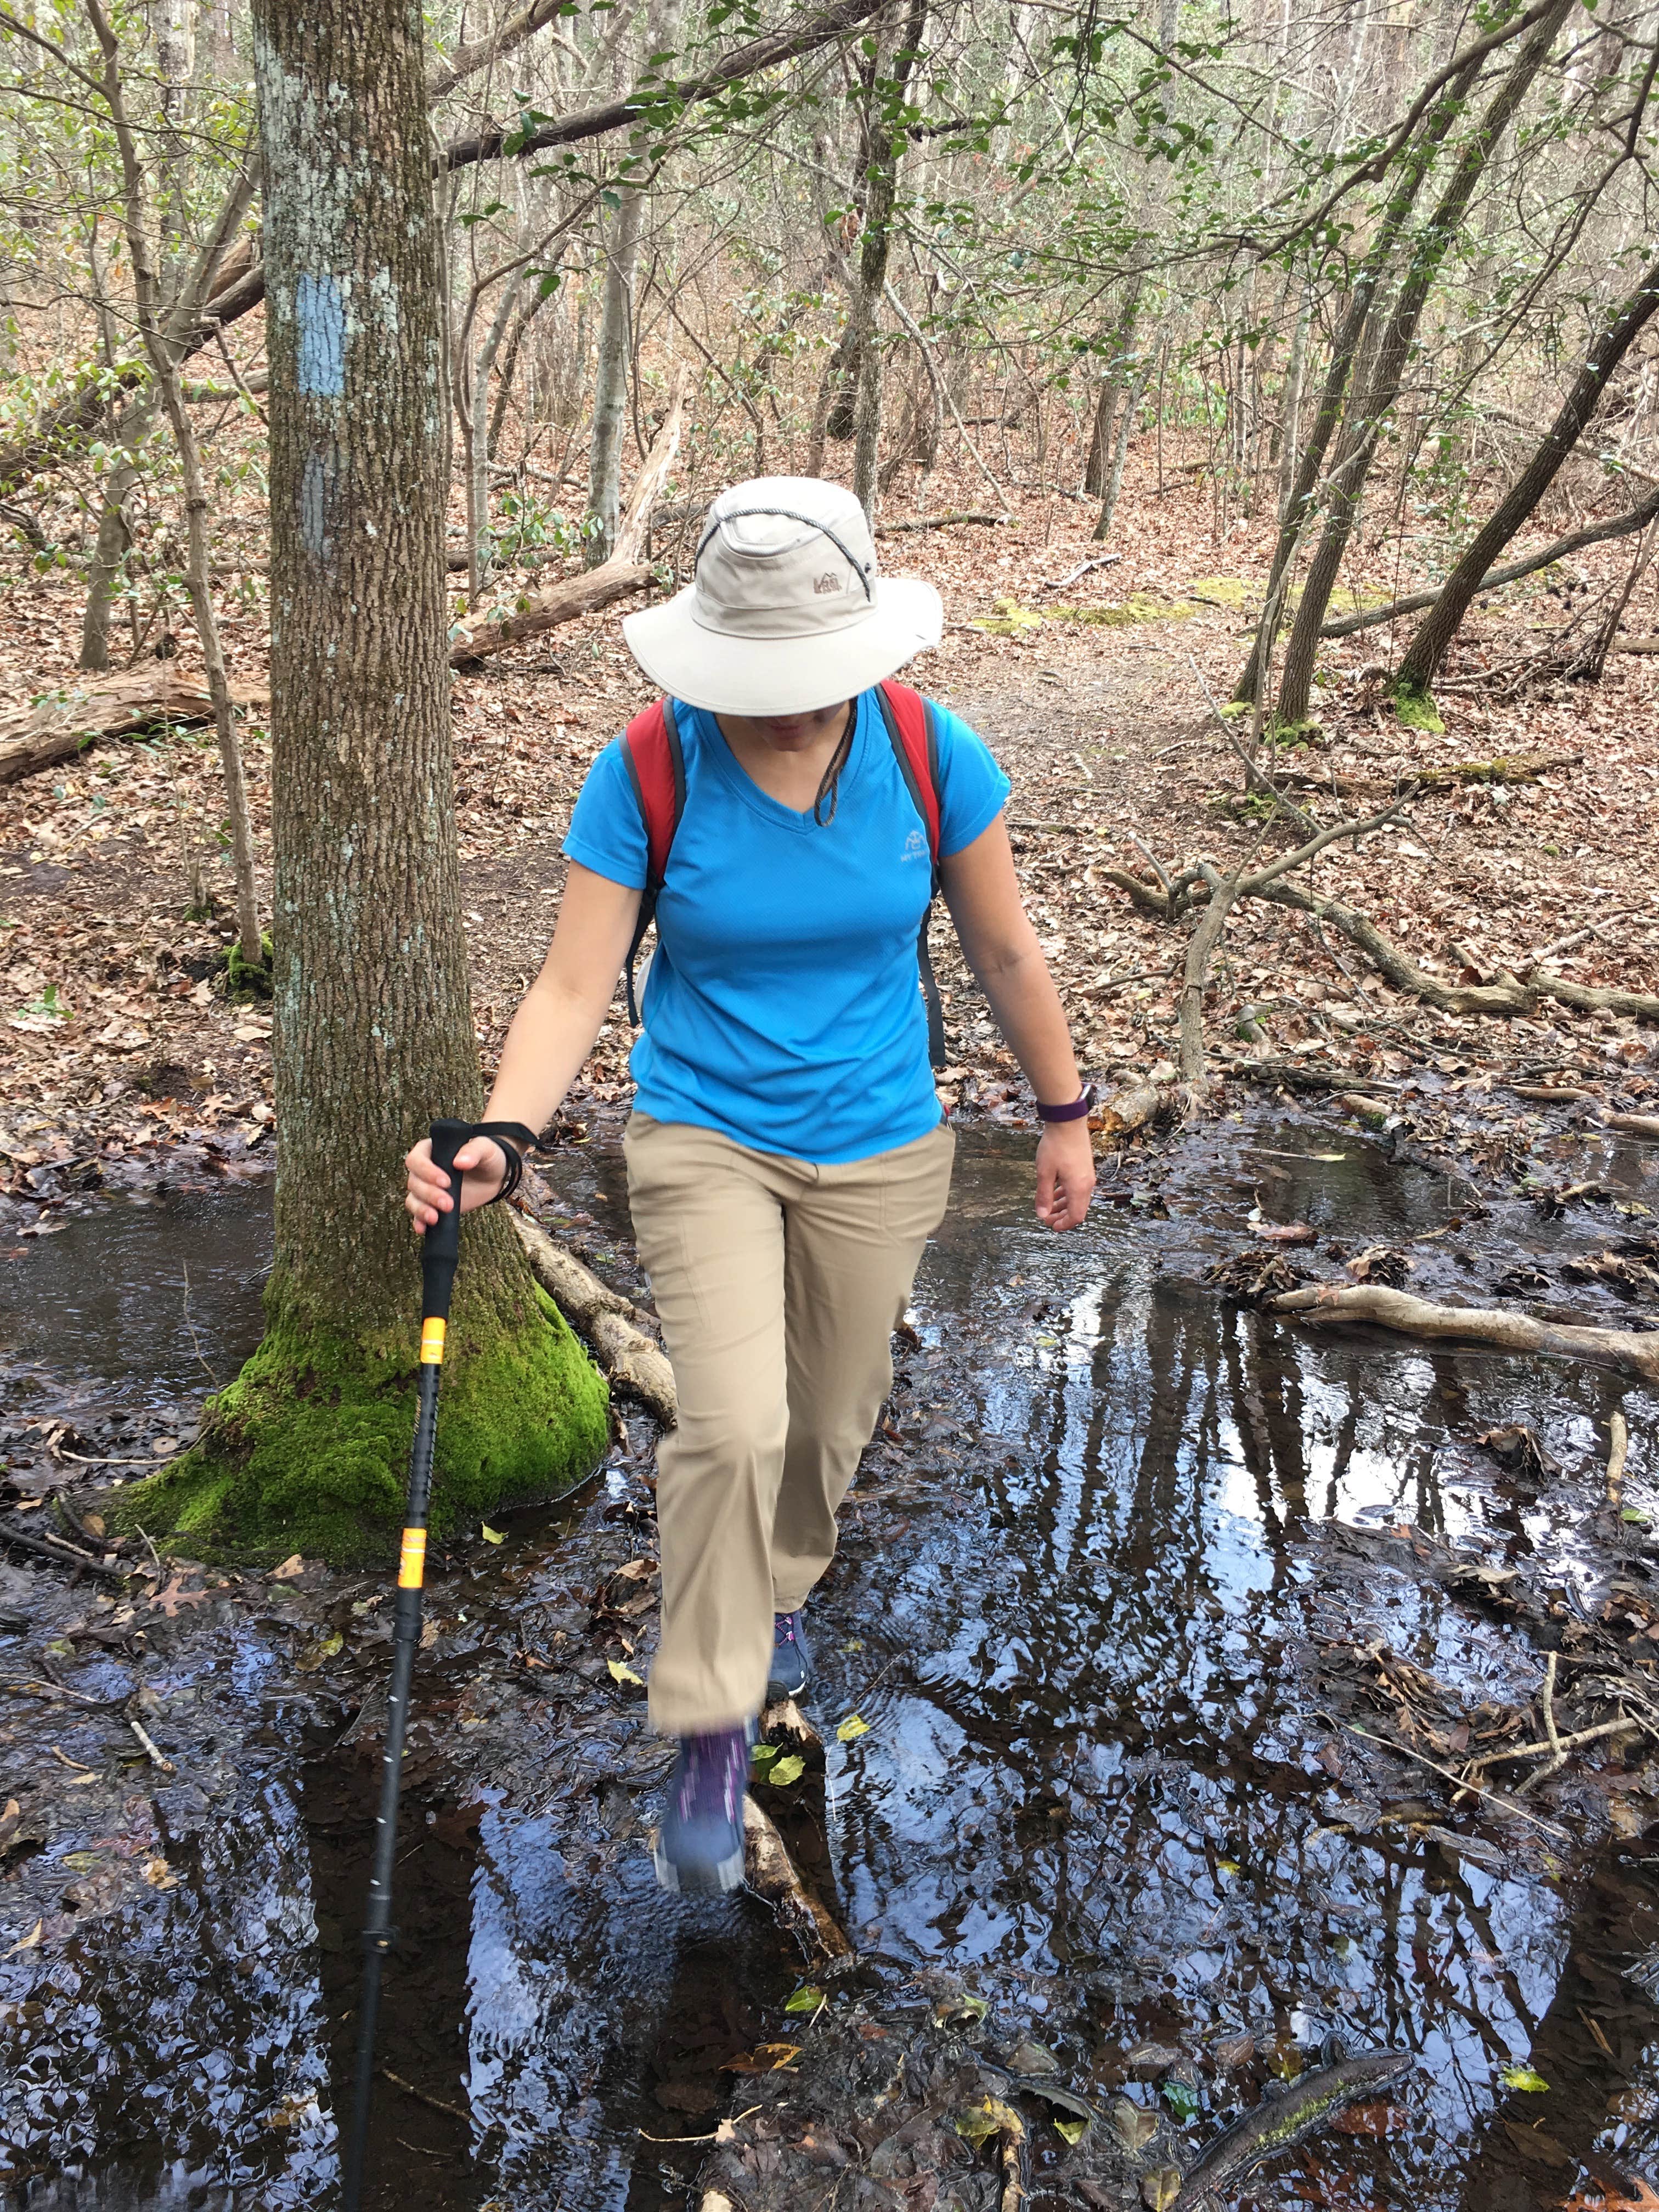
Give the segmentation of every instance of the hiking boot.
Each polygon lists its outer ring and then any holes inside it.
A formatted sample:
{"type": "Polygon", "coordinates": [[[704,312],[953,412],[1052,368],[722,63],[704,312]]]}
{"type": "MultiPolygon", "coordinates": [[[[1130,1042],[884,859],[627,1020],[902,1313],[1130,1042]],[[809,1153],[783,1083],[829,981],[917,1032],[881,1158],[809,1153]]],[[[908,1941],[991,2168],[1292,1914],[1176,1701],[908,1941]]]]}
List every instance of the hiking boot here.
{"type": "Polygon", "coordinates": [[[810,1681],[810,1657],[804,1638],[801,1609],[775,1614],[775,1650],[770,1667],[768,1687],[768,1698],[797,1697],[805,1690],[810,1681]]]}
{"type": "Polygon", "coordinates": [[[678,1739],[678,1754],[672,1776],[653,1856],[660,1887],[671,1892],[729,1892],[743,1881],[744,1868],[743,1807],[755,1727],[749,1723],[678,1739]]]}

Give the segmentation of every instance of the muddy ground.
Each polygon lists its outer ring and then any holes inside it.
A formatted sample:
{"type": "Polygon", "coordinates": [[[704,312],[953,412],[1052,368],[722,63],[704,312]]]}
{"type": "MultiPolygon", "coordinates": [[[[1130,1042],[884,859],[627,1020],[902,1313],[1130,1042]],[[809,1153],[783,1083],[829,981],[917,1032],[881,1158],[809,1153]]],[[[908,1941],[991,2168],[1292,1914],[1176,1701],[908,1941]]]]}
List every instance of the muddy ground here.
{"type": "MultiPolygon", "coordinates": [[[[651,1431],[639,1418],[584,1492],[435,1562],[405,1802],[368,2202],[508,2212],[698,2205],[977,2212],[1011,2203],[999,2109],[1019,2121],[1019,2183],[1036,2208],[1168,2203],[1206,2145],[1279,2083],[1316,2081],[1322,2045],[1411,2053],[1410,2074],[1227,2183],[1216,2204],[1431,2212],[1641,2203],[1659,2168],[1659,2013],[1643,1964],[1659,1939],[1654,1700],[1659,1698],[1659,1402],[1595,1368],[1301,1333],[1224,1295],[1212,1271],[1262,1247],[1254,1220],[1312,1228],[1297,1261],[1328,1279],[1358,1245],[1398,1252],[1415,1288],[1486,1299],[1520,1269],[1529,1297],[1583,1319],[1659,1323],[1659,1296],[1637,1269],[1617,1285],[1590,1263],[1649,1217],[1655,1156],[1637,1146],[1562,1142],[1554,1178],[1596,1194],[1483,1200],[1390,1147],[1292,1106],[1187,1127],[1125,1160],[1121,1198],[1062,1243],[1029,1219],[1029,1136],[966,1131],[954,1204],[920,1280],[892,1399],[848,1508],[842,1551],[811,1613],[824,1768],[757,1791],[857,1955],[832,1975],[752,1899],[684,1904],[654,1890],[646,1840],[668,1755],[643,1723],[655,1606],[651,1431]],[[1619,1721],[1530,1790],[1547,1678],[1559,1734],[1619,1721]],[[1617,1504],[1605,1478],[1614,1415],[1631,1437],[1617,1504]]],[[[388,1645],[385,1581],[297,1564],[258,1578],[152,1563],[137,1543],[80,1577],[13,1548],[0,1575],[0,1711],[9,1794],[0,1834],[0,2138],[17,2208],[313,2206],[334,2187],[388,1645]]],[[[252,1342],[270,1187],[194,1169],[173,1193],[67,1199],[0,1291],[13,1397],[5,1528],[58,1530],[100,1556],[94,1487],[189,1429],[202,1394],[252,1342]]],[[[546,1175],[547,1217],[635,1287],[617,1156],[603,1141],[563,1152],[546,1175]]]]}

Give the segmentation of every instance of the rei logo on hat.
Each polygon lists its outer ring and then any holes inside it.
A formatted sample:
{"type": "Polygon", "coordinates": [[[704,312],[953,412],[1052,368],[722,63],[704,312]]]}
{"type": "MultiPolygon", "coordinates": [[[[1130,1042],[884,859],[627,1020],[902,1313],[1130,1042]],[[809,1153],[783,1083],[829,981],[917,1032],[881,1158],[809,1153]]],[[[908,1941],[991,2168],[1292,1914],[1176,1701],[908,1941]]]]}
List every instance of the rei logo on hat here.
{"type": "Polygon", "coordinates": [[[832,573],[826,572],[817,578],[813,586],[815,595],[823,595],[840,592],[842,589],[842,580],[832,573]]]}

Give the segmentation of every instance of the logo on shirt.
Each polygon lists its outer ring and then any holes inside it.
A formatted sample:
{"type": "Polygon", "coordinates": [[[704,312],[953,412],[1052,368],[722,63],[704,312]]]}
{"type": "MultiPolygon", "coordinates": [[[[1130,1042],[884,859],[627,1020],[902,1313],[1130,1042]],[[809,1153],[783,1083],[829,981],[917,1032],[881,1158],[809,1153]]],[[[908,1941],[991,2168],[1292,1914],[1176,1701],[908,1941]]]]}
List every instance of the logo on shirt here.
{"type": "Polygon", "coordinates": [[[901,856],[903,862],[927,859],[929,851],[927,839],[921,829],[915,829],[910,832],[901,856]]]}

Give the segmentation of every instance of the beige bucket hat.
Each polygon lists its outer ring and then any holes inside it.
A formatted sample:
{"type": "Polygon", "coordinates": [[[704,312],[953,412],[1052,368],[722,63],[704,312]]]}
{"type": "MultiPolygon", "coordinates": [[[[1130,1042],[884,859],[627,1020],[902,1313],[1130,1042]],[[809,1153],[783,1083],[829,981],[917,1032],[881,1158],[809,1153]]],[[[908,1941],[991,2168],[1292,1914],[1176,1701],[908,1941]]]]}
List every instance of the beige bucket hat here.
{"type": "Polygon", "coordinates": [[[759,717],[809,713],[857,696],[940,640],[943,610],[938,592],[924,580],[880,577],[872,535],[861,504],[848,489],[817,478],[775,477],[742,482],[722,493],[710,507],[699,543],[690,584],[671,600],[624,618],[623,636],[639,665],[665,694],[706,710],[759,717]]]}

